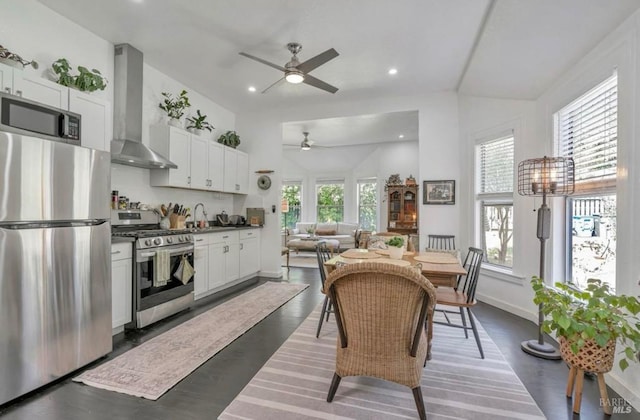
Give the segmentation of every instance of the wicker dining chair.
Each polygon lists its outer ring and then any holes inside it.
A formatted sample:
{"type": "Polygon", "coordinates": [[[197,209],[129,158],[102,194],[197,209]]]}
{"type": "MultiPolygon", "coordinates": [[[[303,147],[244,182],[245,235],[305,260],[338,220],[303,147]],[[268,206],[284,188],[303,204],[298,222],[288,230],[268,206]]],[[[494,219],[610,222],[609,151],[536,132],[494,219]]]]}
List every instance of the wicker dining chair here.
{"type": "Polygon", "coordinates": [[[435,302],[435,288],[415,267],[404,267],[378,262],[365,262],[344,266],[331,272],[327,278],[324,289],[334,304],[334,313],[338,331],[335,372],[327,397],[328,402],[332,401],[342,378],[346,376],[367,376],[379,378],[407,386],[412,389],[416,406],[421,419],[427,419],[420,383],[428,347],[424,321],[432,315],[435,302]]]}
{"type": "Polygon", "coordinates": [[[471,309],[476,303],[475,296],[476,288],[483,256],[483,250],[476,248],[470,247],[463,265],[467,272],[466,275],[458,277],[456,288],[444,287],[438,287],[436,293],[436,307],[435,311],[443,313],[447,322],[434,320],[434,323],[463,329],[465,334],[465,338],[468,338],[468,330],[471,329],[473,333],[482,359],[484,359],[484,354],[478,332],[471,309]],[[462,324],[458,324],[451,321],[448,314],[459,314],[461,317],[462,324]],[[438,305],[444,305],[450,307],[458,307],[457,311],[442,308],[438,305]],[[464,309],[466,309],[468,315],[470,326],[467,326],[464,309]]]}
{"type": "MultiPolygon", "coordinates": [[[[324,264],[327,260],[331,258],[331,253],[325,241],[319,241],[316,247],[316,254],[321,280],[322,288],[323,290],[326,278],[326,272],[324,264]]],[[[329,321],[329,315],[333,312],[332,307],[332,303],[327,294],[324,299],[317,329],[316,338],[318,338],[324,321],[329,321]]]]}
{"type": "Polygon", "coordinates": [[[428,234],[428,243],[427,248],[433,249],[452,250],[456,250],[455,243],[455,235],[442,235],[428,234]]]}

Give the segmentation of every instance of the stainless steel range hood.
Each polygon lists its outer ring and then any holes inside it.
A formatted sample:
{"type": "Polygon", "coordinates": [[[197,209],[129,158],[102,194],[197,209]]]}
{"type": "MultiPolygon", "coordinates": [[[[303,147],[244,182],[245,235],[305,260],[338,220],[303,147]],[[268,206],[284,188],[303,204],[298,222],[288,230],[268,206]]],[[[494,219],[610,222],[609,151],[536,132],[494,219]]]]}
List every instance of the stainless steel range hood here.
{"type": "Polygon", "coordinates": [[[154,169],[165,168],[178,168],[175,164],[142,143],[142,111],[143,89],[143,53],[128,44],[120,44],[115,46],[114,90],[114,138],[111,142],[111,162],[137,167],[154,169]]]}

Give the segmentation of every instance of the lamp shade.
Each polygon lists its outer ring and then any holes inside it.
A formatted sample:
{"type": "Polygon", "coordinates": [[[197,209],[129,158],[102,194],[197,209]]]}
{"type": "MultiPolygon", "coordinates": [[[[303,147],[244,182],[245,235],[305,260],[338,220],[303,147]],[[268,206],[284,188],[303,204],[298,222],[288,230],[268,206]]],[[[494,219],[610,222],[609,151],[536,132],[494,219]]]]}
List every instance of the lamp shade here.
{"type": "Polygon", "coordinates": [[[572,158],[560,157],[545,157],[525,160],[519,163],[518,168],[518,194],[525,196],[563,196],[573,194],[575,186],[574,179],[574,162],[572,158]]]}
{"type": "Polygon", "coordinates": [[[285,198],[283,198],[281,202],[281,212],[283,213],[287,213],[289,210],[289,204],[287,199],[285,198]]]}

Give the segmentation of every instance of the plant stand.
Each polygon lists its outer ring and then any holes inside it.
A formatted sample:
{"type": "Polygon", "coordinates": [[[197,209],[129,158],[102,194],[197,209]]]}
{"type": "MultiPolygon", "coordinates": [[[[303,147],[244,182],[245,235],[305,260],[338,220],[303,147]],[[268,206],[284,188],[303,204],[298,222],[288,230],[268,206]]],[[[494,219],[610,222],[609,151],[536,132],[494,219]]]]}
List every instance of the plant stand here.
{"type": "Polygon", "coordinates": [[[613,365],[615,350],[615,341],[610,341],[604,348],[597,345],[594,341],[590,340],[575,354],[571,351],[570,344],[564,337],[560,337],[560,352],[564,361],[568,363],[570,367],[566,392],[566,396],[569,398],[573,397],[573,412],[579,415],[580,411],[584,376],[585,371],[592,372],[597,375],[602,407],[605,414],[611,415],[612,411],[605,382],[604,373],[609,372],[613,365]]]}

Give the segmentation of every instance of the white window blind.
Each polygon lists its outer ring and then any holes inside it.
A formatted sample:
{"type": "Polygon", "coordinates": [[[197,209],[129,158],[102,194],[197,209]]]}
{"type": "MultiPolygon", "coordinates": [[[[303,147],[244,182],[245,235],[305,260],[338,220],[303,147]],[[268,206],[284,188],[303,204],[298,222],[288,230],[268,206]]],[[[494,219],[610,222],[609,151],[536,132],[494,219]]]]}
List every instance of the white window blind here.
{"type": "Polygon", "coordinates": [[[559,155],[567,157],[573,157],[575,165],[575,180],[577,184],[582,183],[615,179],[617,168],[617,75],[614,75],[592,90],[558,112],[558,139],[559,155]]]}
{"type": "Polygon", "coordinates": [[[479,145],[480,173],[480,194],[495,193],[504,193],[513,192],[514,156],[514,137],[510,136],[503,138],[497,139],[484,142],[479,145]]]}

